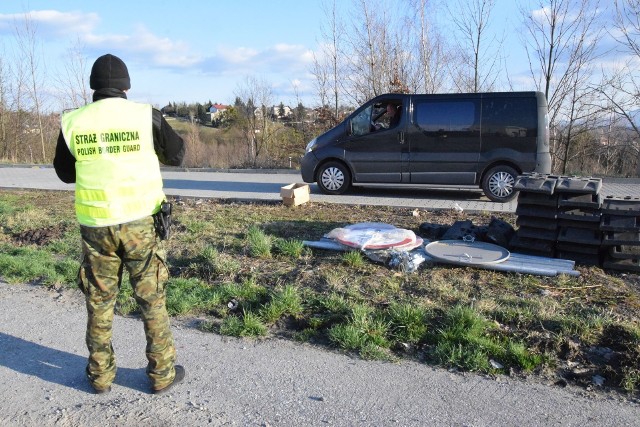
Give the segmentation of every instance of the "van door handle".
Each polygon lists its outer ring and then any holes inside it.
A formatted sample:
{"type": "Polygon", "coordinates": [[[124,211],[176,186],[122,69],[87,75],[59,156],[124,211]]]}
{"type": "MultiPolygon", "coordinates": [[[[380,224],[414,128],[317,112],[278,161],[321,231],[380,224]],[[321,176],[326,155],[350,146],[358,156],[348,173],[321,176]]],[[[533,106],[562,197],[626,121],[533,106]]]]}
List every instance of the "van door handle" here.
{"type": "Polygon", "coordinates": [[[398,140],[400,144],[404,144],[405,140],[404,137],[404,133],[405,132],[401,131],[399,132],[398,133],[398,140]]]}

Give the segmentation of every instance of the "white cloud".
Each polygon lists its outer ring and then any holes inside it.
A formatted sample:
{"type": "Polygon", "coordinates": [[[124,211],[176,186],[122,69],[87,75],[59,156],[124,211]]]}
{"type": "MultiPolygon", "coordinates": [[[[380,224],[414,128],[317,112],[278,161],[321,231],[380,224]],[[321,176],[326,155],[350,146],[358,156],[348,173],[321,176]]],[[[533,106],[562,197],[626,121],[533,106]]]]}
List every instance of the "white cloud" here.
{"type": "Polygon", "coordinates": [[[93,48],[99,48],[122,52],[134,53],[139,62],[145,62],[162,67],[175,68],[188,68],[198,64],[202,58],[198,55],[190,53],[188,44],[181,41],[175,41],[166,37],[160,37],[154,34],[144,26],[140,24],[131,35],[105,35],[97,36],[92,34],[85,37],[85,42],[93,48]]]}
{"type": "Polygon", "coordinates": [[[249,48],[242,47],[234,48],[224,46],[218,48],[215,56],[219,59],[220,62],[225,63],[236,65],[241,64],[247,64],[256,57],[259,53],[257,50],[249,48]]]}
{"type": "Polygon", "coordinates": [[[61,12],[53,10],[40,10],[17,14],[0,14],[0,33],[11,33],[17,26],[22,27],[26,21],[31,22],[40,34],[49,37],[67,37],[69,33],[85,34],[89,33],[96,27],[100,20],[99,16],[95,13],[69,12],[61,12]]]}
{"type": "Polygon", "coordinates": [[[11,34],[17,26],[22,28],[26,18],[33,24],[39,36],[52,42],[56,40],[76,38],[83,44],[88,51],[89,56],[95,51],[126,52],[134,54],[139,61],[162,67],[179,68],[186,68],[191,67],[201,61],[201,57],[190,52],[190,47],[186,42],[158,36],[149,30],[143,25],[139,25],[130,33],[103,33],[99,31],[100,17],[95,13],[71,12],[63,12],[52,10],[37,10],[21,14],[0,14],[0,33],[11,34]]]}
{"type": "Polygon", "coordinates": [[[262,49],[243,47],[233,47],[226,45],[218,46],[210,57],[201,63],[202,71],[207,74],[222,75],[231,73],[235,75],[250,74],[277,74],[288,81],[305,71],[313,59],[312,52],[302,45],[276,44],[262,49]]]}

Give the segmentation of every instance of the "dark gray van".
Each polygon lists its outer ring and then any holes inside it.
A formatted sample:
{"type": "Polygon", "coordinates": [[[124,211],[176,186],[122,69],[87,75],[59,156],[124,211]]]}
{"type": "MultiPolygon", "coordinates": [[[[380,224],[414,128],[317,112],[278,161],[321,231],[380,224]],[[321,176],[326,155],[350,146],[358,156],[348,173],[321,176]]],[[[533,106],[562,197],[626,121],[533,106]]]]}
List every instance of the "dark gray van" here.
{"type": "Polygon", "coordinates": [[[515,196],[513,185],[517,175],[526,172],[550,173],[550,165],[547,102],[542,92],[501,92],[497,93],[436,94],[388,94],[379,96],[362,105],[340,124],[309,142],[301,164],[302,179],[308,183],[316,182],[324,194],[342,194],[354,185],[465,186],[480,187],[491,201],[507,202],[515,196]]]}

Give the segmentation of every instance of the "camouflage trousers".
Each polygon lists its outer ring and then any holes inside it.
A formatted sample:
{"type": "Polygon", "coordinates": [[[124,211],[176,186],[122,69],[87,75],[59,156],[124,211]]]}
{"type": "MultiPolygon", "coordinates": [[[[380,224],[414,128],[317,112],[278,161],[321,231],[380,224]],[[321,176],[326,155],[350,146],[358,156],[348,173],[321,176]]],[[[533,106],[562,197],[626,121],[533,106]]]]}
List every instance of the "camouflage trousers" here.
{"type": "Polygon", "coordinates": [[[165,286],[168,276],[163,242],[157,237],[152,216],[120,225],[102,227],[91,227],[81,226],[83,260],[78,275],[78,284],[85,296],[88,315],[86,335],[86,342],[89,352],[88,364],[86,370],[89,381],[95,389],[107,389],[114,380],[116,373],[116,363],[112,340],[112,327],[116,300],[122,279],[123,269],[127,268],[136,301],[140,307],[146,338],[147,373],[154,389],[164,388],[172,382],[175,376],[175,348],[166,307],[165,286]]]}

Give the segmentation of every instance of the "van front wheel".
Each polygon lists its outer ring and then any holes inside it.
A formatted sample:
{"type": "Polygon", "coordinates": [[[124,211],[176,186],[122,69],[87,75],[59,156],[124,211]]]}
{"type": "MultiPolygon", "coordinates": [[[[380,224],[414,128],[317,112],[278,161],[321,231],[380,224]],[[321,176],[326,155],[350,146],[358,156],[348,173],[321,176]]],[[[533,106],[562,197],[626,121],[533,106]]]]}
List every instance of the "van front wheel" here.
{"type": "Polygon", "coordinates": [[[507,202],[513,199],[517,193],[513,188],[518,173],[512,168],[508,166],[501,165],[493,168],[488,171],[483,178],[482,184],[482,188],[486,196],[491,200],[495,202],[507,202]]]}
{"type": "Polygon", "coordinates": [[[351,184],[351,176],[346,166],[338,162],[328,162],[319,168],[317,183],[322,193],[332,195],[337,195],[345,193],[349,188],[351,184]]]}

